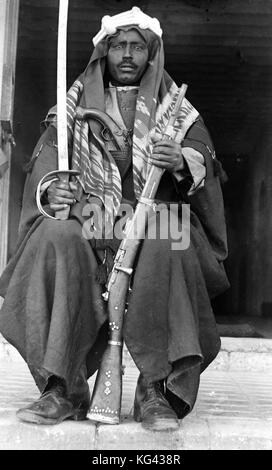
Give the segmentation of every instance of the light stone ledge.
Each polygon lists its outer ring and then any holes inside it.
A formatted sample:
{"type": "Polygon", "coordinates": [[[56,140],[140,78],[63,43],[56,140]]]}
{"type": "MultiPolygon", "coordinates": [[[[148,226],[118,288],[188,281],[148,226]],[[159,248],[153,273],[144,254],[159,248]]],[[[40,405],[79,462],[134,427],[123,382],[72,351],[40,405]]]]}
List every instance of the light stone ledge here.
{"type": "Polygon", "coordinates": [[[18,421],[14,412],[6,412],[6,417],[1,414],[0,425],[0,449],[3,450],[94,450],[96,439],[96,426],[89,421],[80,422],[66,421],[55,426],[50,426],[44,425],[42,426],[24,423],[18,421]]]}
{"type": "Polygon", "coordinates": [[[272,450],[272,432],[271,423],[262,420],[240,419],[226,419],[222,417],[200,419],[193,417],[187,417],[181,422],[180,429],[174,433],[166,432],[152,432],[144,430],[140,424],[127,420],[122,422],[119,426],[103,425],[96,426],[90,422],[78,423],[67,421],[56,426],[41,426],[19,423],[14,416],[7,419],[0,420],[0,450],[130,450],[185,450],[272,450]]]}
{"type": "Polygon", "coordinates": [[[241,338],[225,337],[221,337],[221,351],[229,352],[247,352],[272,353],[272,339],[258,338],[241,338]]]}
{"type": "Polygon", "coordinates": [[[157,433],[144,430],[141,425],[133,422],[124,422],[119,426],[113,426],[110,431],[107,425],[99,425],[97,435],[97,450],[165,450],[272,450],[272,433],[271,422],[261,420],[257,420],[234,418],[230,419],[221,417],[202,419],[189,416],[182,421],[179,430],[173,433],[163,432],[157,433]]]}
{"type": "Polygon", "coordinates": [[[143,428],[140,423],[136,423],[133,421],[127,420],[122,422],[120,426],[111,426],[111,430],[108,425],[99,425],[97,432],[97,450],[113,450],[117,449],[128,450],[139,450],[137,449],[146,450],[178,450],[183,448],[183,444],[184,438],[183,439],[182,429],[176,432],[171,433],[169,432],[151,432],[144,429],[143,428]]]}
{"type": "Polygon", "coordinates": [[[248,418],[244,419],[238,418],[225,418],[221,416],[216,418],[208,418],[207,421],[209,427],[210,443],[210,450],[272,450],[272,432],[271,421],[261,419],[257,420],[248,418]]]}

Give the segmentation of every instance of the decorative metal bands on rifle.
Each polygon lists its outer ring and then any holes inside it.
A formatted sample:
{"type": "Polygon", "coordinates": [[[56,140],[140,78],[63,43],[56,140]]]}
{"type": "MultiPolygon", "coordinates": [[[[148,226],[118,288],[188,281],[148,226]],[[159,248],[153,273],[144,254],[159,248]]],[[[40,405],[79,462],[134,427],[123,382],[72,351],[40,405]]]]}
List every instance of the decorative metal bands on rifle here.
{"type": "Polygon", "coordinates": [[[122,347],[123,343],[119,341],[110,340],[109,339],[108,344],[115,346],[122,347]]]}
{"type": "Polygon", "coordinates": [[[142,203],[151,207],[152,207],[153,210],[156,211],[157,205],[157,204],[154,199],[148,198],[141,196],[138,198],[138,202],[141,203],[142,203]]]}
{"type": "Polygon", "coordinates": [[[98,414],[102,413],[106,413],[110,415],[118,415],[118,411],[114,410],[112,410],[108,407],[104,408],[98,408],[96,405],[95,407],[90,409],[90,412],[93,413],[98,414]]]}
{"type": "Polygon", "coordinates": [[[115,323],[117,322],[112,321],[114,322],[110,322],[109,325],[109,326],[112,331],[117,330],[119,330],[119,326],[115,323]]]}
{"type": "MultiPolygon", "coordinates": [[[[115,422],[116,418],[113,418],[113,414],[114,416],[118,415],[118,410],[113,410],[108,406],[100,408],[97,405],[92,408],[91,408],[89,414],[93,413],[97,418],[99,417],[102,422],[105,420],[107,420],[104,422],[108,422],[106,417],[105,414],[109,415],[112,417],[111,422],[115,422]],[[100,414],[103,413],[102,415],[100,414]]],[[[104,390],[105,395],[107,395],[111,394],[111,389],[112,383],[110,379],[111,379],[112,371],[108,369],[105,373],[106,377],[106,382],[103,383],[106,387],[104,390]]]]}

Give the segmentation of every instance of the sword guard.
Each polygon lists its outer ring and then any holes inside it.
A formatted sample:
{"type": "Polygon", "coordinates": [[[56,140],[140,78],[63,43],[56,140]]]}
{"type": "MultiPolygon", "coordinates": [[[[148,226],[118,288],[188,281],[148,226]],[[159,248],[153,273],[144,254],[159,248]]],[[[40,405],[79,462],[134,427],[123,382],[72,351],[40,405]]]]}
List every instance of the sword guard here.
{"type": "MultiPolygon", "coordinates": [[[[72,175],[77,176],[81,173],[75,170],[54,170],[54,171],[47,173],[40,181],[37,187],[36,196],[36,201],[39,212],[47,218],[49,218],[55,220],[67,220],[68,217],[60,219],[49,214],[43,209],[40,199],[41,187],[43,183],[47,180],[52,177],[52,178],[59,175],[72,175]]],[[[69,216],[69,212],[68,210],[68,214],[69,216]]]]}

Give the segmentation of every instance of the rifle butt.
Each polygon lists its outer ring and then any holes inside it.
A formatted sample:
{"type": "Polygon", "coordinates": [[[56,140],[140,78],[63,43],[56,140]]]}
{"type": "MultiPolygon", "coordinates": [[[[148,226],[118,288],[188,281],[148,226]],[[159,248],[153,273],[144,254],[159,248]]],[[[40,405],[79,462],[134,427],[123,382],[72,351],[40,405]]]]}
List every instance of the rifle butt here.
{"type": "Polygon", "coordinates": [[[109,344],[105,350],[99,370],[96,379],[91,401],[90,409],[87,417],[91,420],[98,422],[109,424],[119,424],[120,422],[122,391],[122,342],[120,342],[121,346],[109,344]]]}

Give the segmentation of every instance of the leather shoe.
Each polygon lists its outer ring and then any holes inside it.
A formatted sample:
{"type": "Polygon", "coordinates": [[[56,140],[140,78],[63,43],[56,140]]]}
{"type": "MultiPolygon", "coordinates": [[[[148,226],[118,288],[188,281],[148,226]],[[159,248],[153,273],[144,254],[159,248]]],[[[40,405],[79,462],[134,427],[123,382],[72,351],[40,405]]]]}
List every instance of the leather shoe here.
{"type": "Polygon", "coordinates": [[[141,422],[144,428],[151,431],[176,431],[179,427],[179,421],[176,414],[164,396],[162,383],[158,382],[153,383],[149,382],[140,375],[138,381],[135,395],[134,408],[134,418],[136,422],[141,422]]]}
{"type": "Polygon", "coordinates": [[[18,410],[16,416],[22,421],[30,423],[49,425],[52,425],[60,423],[66,419],[81,420],[86,419],[88,409],[90,405],[84,406],[82,401],[76,406],[69,400],[60,394],[56,388],[43,393],[39,399],[30,405],[18,410]]]}

